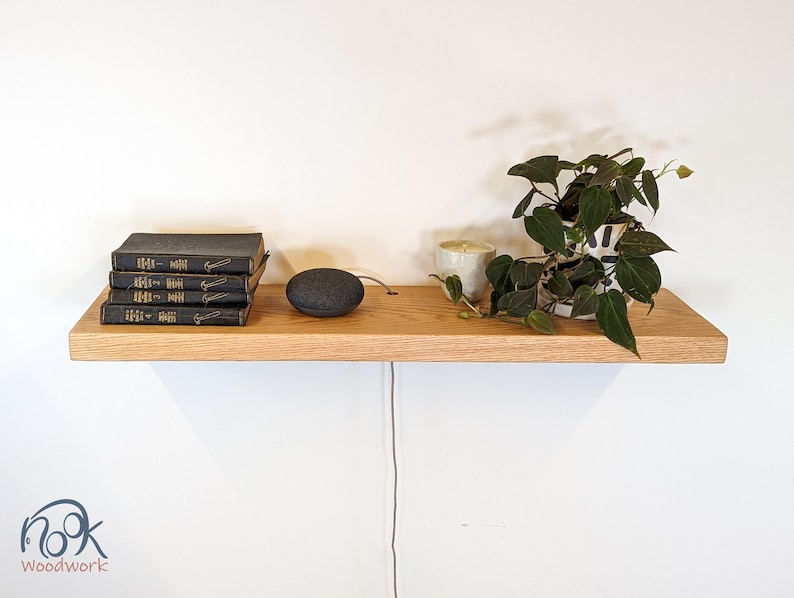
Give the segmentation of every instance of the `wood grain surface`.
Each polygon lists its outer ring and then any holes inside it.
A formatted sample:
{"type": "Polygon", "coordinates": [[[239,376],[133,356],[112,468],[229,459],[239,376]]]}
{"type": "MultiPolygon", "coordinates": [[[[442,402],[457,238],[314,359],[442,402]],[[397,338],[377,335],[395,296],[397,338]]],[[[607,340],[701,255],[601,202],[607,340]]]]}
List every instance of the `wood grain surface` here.
{"type": "Polygon", "coordinates": [[[69,333],[70,359],[86,361],[362,361],[481,362],[689,363],[724,363],[727,351],[727,337],[667,289],[658,292],[655,309],[647,316],[647,305],[635,303],[628,311],[641,359],[602,336],[595,322],[554,317],[556,335],[543,335],[529,328],[492,319],[460,318],[456,315],[465,309],[446,300],[439,286],[395,286],[396,295],[390,295],[380,286],[366,285],[364,302],[351,313],[336,318],[315,318],[298,313],[287,301],[283,285],[259,285],[247,325],[241,327],[150,325],[100,325],[99,308],[108,291],[103,291],[69,333]]]}

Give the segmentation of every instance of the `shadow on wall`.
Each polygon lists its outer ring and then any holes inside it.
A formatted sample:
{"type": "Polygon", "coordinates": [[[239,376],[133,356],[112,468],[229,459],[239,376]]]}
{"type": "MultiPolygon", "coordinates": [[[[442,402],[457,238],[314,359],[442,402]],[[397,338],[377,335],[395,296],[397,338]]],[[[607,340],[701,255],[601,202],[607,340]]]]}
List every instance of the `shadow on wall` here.
{"type": "MultiPolygon", "coordinates": [[[[384,363],[313,362],[257,363],[152,363],[153,371],[222,474],[246,502],[276,516],[282,523],[268,523],[268,535],[276,545],[293,534],[296,522],[326,518],[330,511],[343,525],[352,525],[358,514],[367,513],[376,526],[383,521],[384,505],[389,505],[388,374],[384,363]]],[[[609,390],[624,365],[553,364],[399,363],[396,368],[396,400],[398,449],[408,501],[429,499],[432,511],[443,508],[457,494],[457,509],[467,513],[472,505],[505,512],[504,517],[518,517],[525,498],[542,479],[542,473],[563,457],[601,401],[609,402],[609,390]],[[450,483],[441,495],[426,494],[439,479],[450,483]]]]}
{"type": "Polygon", "coordinates": [[[666,154],[674,147],[681,147],[690,144],[688,139],[673,140],[652,138],[625,121],[617,106],[606,105],[602,102],[586,112],[572,108],[550,108],[524,115],[509,114],[477,127],[469,132],[469,139],[488,140],[493,146],[500,157],[498,166],[483,178],[481,192],[498,200],[507,200],[513,207],[521,198],[514,195],[514,187],[506,173],[511,166],[538,155],[555,154],[570,160],[581,159],[592,153],[615,153],[626,147],[632,147],[641,154],[652,158],[657,154],[667,159],[666,154]],[[591,114],[598,114],[597,119],[591,114]]]}
{"type": "Polygon", "coordinates": [[[377,272],[368,268],[368,264],[355,264],[355,247],[376,246],[376,240],[371,238],[352,239],[348,238],[349,244],[345,246],[325,243],[322,248],[310,246],[284,247],[272,242],[270,244],[271,257],[266,274],[265,284],[272,284],[285,283],[297,273],[316,268],[334,268],[344,270],[356,275],[367,275],[381,280],[385,278],[383,272],[377,272]]]}
{"type": "Polygon", "coordinates": [[[153,363],[152,368],[173,400],[201,441],[237,488],[257,493],[265,491],[251,471],[272,469],[275,476],[299,462],[308,471],[329,459],[338,451],[344,456],[350,450],[346,463],[372,459],[382,468],[383,457],[382,451],[384,366],[380,363],[328,362],[226,362],[222,364],[210,363],[153,363]],[[274,460],[274,455],[284,456],[274,460]]]}
{"type": "Polygon", "coordinates": [[[524,477],[548,465],[577,432],[597,404],[608,395],[610,387],[624,366],[616,364],[433,364],[401,364],[399,384],[404,433],[414,427],[412,436],[417,442],[438,443],[442,438],[462,456],[468,455],[471,463],[496,470],[503,468],[506,454],[514,454],[513,461],[520,464],[524,477]]]}
{"type": "MultiPolygon", "coordinates": [[[[262,363],[224,363],[222,377],[211,376],[214,364],[152,363],[152,368],[199,438],[238,489],[259,493],[264,490],[250,475],[252,470],[292,468],[301,462],[304,468],[315,467],[333,455],[349,464],[358,462],[362,470],[381,470],[384,466],[384,417],[385,370],[383,363],[262,363]],[[282,454],[287,460],[279,466],[271,457],[282,454]]],[[[487,455],[502,455],[499,445],[519,446],[521,455],[516,457],[528,473],[544,467],[575,434],[596,404],[608,394],[609,388],[624,366],[583,364],[397,363],[396,397],[404,452],[413,452],[444,437],[464,455],[469,453],[474,463],[481,460],[476,451],[487,449],[487,455]],[[526,378],[537,381],[527,386],[526,378]]]]}
{"type": "MultiPolygon", "coordinates": [[[[469,139],[488,142],[493,148],[496,159],[488,162],[495,165],[489,170],[485,169],[477,190],[468,190],[441,206],[433,221],[445,220],[444,213],[455,209],[457,213],[467,212],[475,221],[463,225],[426,230],[421,233],[422,247],[433,247],[441,241],[453,239],[469,239],[487,242],[496,246],[498,255],[529,256],[541,254],[542,248],[526,235],[522,220],[511,218],[515,207],[531,188],[527,180],[506,174],[511,166],[539,155],[555,154],[564,159],[580,160],[593,153],[613,154],[629,146],[651,159],[658,154],[662,160],[668,160],[670,151],[690,144],[687,139],[672,140],[653,138],[626,122],[625,117],[619,114],[619,107],[601,102],[586,111],[562,107],[555,107],[526,114],[508,114],[485,123],[469,131],[469,139]]],[[[422,270],[433,272],[432,255],[415,255],[415,261],[422,270]]]]}
{"type": "Polygon", "coordinates": [[[535,155],[553,153],[584,156],[595,151],[617,151],[625,147],[635,147],[644,155],[668,151],[672,145],[681,146],[690,143],[685,139],[653,139],[627,122],[617,105],[599,102],[586,109],[556,106],[526,114],[508,114],[485,123],[469,131],[469,137],[475,139],[488,139],[504,159],[518,162],[535,155]],[[524,159],[515,152],[527,154],[524,159]]]}

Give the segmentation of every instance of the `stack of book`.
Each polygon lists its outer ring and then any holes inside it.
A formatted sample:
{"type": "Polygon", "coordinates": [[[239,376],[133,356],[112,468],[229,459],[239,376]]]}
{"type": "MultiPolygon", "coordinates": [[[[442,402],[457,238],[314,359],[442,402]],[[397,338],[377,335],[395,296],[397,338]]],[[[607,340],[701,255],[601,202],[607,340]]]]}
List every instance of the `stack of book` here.
{"type": "Polygon", "coordinates": [[[112,253],[108,295],[100,309],[100,323],[106,324],[212,325],[243,326],[247,321],[256,288],[263,273],[269,256],[261,233],[201,234],[166,233],[133,233],[112,253]]]}

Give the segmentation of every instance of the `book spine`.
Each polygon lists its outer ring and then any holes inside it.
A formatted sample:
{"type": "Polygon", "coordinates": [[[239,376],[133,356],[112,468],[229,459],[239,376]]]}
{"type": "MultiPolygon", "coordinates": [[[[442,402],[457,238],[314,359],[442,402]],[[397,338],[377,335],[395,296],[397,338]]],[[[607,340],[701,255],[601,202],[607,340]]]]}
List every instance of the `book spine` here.
{"type": "Polygon", "coordinates": [[[250,305],[239,307],[218,306],[214,307],[186,306],[130,305],[116,304],[111,304],[104,302],[100,308],[100,324],[169,325],[238,326],[245,325],[250,309],[250,305]]]}
{"type": "Polygon", "coordinates": [[[211,274],[222,274],[251,275],[253,271],[253,259],[241,257],[197,256],[174,255],[170,256],[143,254],[137,254],[115,251],[111,255],[112,269],[118,271],[140,272],[211,274]]]}
{"type": "Polygon", "coordinates": [[[238,292],[210,291],[212,292],[172,290],[161,291],[157,290],[125,289],[109,289],[107,301],[110,304],[143,305],[194,305],[205,306],[221,304],[226,305],[244,305],[251,302],[252,294],[236,291],[238,292]]]}
{"type": "Polygon", "coordinates": [[[246,276],[223,276],[188,274],[177,274],[142,272],[110,271],[109,276],[109,287],[116,289],[134,289],[158,291],[196,291],[209,292],[230,291],[247,292],[251,291],[250,284],[251,278],[246,276]]]}

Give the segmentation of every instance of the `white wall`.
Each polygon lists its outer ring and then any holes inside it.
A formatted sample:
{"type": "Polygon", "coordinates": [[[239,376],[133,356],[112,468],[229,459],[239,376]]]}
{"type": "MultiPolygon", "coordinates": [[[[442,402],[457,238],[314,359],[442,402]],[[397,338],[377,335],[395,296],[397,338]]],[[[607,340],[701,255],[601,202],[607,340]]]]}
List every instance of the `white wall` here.
{"type": "Polygon", "coordinates": [[[391,595],[391,470],[388,409],[389,368],[381,363],[79,363],[68,361],[67,332],[105,285],[110,251],[134,230],[262,230],[274,255],[264,280],[277,283],[310,266],[364,269],[394,284],[427,284],[434,242],[446,237],[475,235],[510,252],[526,240],[511,213],[527,186],[504,174],[511,165],[543,152],[575,158],[632,145],[656,165],[675,157],[696,171],[687,181],[665,179],[654,229],[679,252],[661,258],[665,285],[723,330],[730,342],[727,364],[717,366],[396,364],[397,455],[399,464],[398,581],[401,597],[782,597],[794,595],[794,413],[789,371],[792,349],[787,268],[792,207],[788,183],[792,154],[791,4],[773,1],[556,3],[524,1],[338,2],[0,0],[0,254],[5,262],[0,303],[0,449],[0,595],[374,597],[391,595]],[[19,533],[24,520],[49,501],[72,497],[86,507],[107,560],[107,573],[23,573],[19,533]]]}

